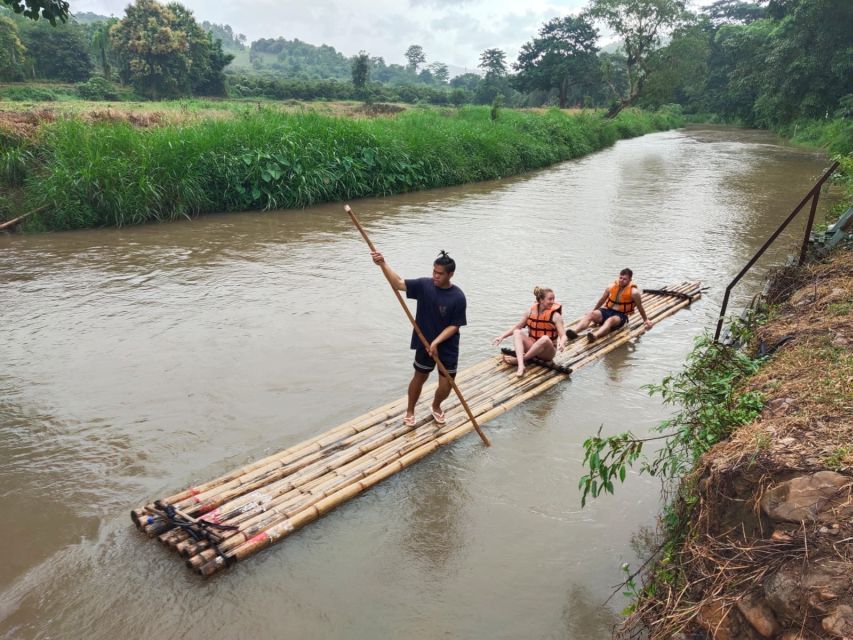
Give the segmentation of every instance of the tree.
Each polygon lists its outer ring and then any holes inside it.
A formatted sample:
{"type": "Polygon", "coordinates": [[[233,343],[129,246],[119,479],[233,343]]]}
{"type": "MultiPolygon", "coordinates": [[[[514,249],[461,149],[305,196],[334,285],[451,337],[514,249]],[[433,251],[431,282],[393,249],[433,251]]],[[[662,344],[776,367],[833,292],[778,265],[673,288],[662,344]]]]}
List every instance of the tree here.
{"type": "Polygon", "coordinates": [[[751,125],[755,124],[754,106],[759,94],[762,81],[761,77],[764,72],[764,53],[773,28],[771,20],[761,20],[745,25],[723,24],[713,35],[708,63],[709,71],[705,84],[702,108],[716,112],[726,119],[735,119],[751,125]]]}
{"type": "Polygon", "coordinates": [[[706,80],[708,76],[708,60],[710,52],[710,39],[712,35],[706,18],[705,21],[680,28],[673,32],[672,39],[668,45],[653,52],[649,65],[651,71],[641,100],[644,105],[658,106],[669,103],[690,104],[698,105],[704,98],[706,80]]]}
{"type": "Polygon", "coordinates": [[[799,117],[820,118],[831,114],[838,106],[841,99],[853,90],[853,46],[851,42],[851,27],[853,23],[853,4],[848,0],[775,0],[767,7],[770,14],[780,16],[769,36],[761,67],[761,89],[755,108],[758,124],[769,125],[791,122],[799,117]]]}
{"type": "Polygon", "coordinates": [[[455,77],[450,80],[450,86],[454,88],[461,88],[473,93],[477,90],[478,85],[482,82],[482,78],[478,74],[469,72],[455,77]]]}
{"type": "Polygon", "coordinates": [[[487,77],[491,76],[496,77],[501,77],[506,76],[507,72],[505,52],[499,49],[494,48],[485,50],[480,56],[478,67],[484,70],[487,77]]]}
{"type": "Polygon", "coordinates": [[[418,74],[418,67],[426,62],[426,58],[423,49],[420,45],[416,45],[412,44],[406,51],[404,55],[408,61],[408,65],[407,66],[408,70],[415,74],[418,74]]]}
{"type": "Polygon", "coordinates": [[[433,62],[428,67],[429,71],[430,71],[435,82],[442,85],[447,84],[449,77],[449,71],[447,65],[441,62],[433,62]]]}
{"type": "Polygon", "coordinates": [[[452,90],[450,94],[450,99],[451,103],[458,107],[470,101],[472,97],[469,91],[461,87],[457,87],[452,90]]]}
{"type": "Polygon", "coordinates": [[[765,17],[767,12],[761,5],[740,0],[717,0],[705,8],[704,12],[715,26],[735,23],[746,24],[765,17]]]}
{"type": "Polygon", "coordinates": [[[89,52],[89,43],[81,26],[75,23],[69,23],[52,26],[43,22],[31,22],[22,26],[21,36],[28,53],[28,59],[35,77],[69,82],[82,82],[87,80],[93,71],[93,64],[89,52]]]}
{"type": "Polygon", "coordinates": [[[110,81],[112,68],[111,61],[113,53],[109,36],[109,31],[113,24],[117,23],[119,19],[111,18],[108,21],[97,23],[91,37],[91,44],[105,79],[110,81]]]}
{"type": "Polygon", "coordinates": [[[183,95],[192,93],[221,94],[224,90],[223,69],[234,57],[222,52],[221,41],[213,42],[211,36],[200,27],[189,10],[175,2],[164,7],[154,0],[137,0],[127,8],[125,18],[110,28],[110,40],[119,60],[119,73],[123,81],[132,83],[138,92],[152,98],[183,95]]]}
{"type": "Polygon", "coordinates": [[[369,78],[370,68],[370,57],[363,49],[359,54],[353,57],[352,64],[352,83],[358,93],[363,94],[364,90],[369,78]]]}
{"type": "Polygon", "coordinates": [[[518,72],[516,79],[517,86],[523,90],[544,89],[554,89],[558,91],[560,108],[566,108],[571,89],[575,99],[582,99],[597,78],[599,67],[596,52],[597,32],[589,21],[582,17],[555,18],[545,23],[534,40],[523,45],[516,62],[513,66],[518,72]]]}
{"type": "Polygon", "coordinates": [[[650,70],[649,64],[650,56],[660,43],[660,38],[680,23],[685,14],[685,0],[592,0],[588,14],[593,18],[601,21],[622,38],[627,60],[628,92],[617,97],[619,101],[609,113],[607,117],[614,117],[625,107],[634,104],[641,94],[650,70]]]}
{"type": "Polygon", "coordinates": [[[177,96],[186,91],[188,83],[188,74],[191,63],[188,53],[189,46],[186,34],[177,28],[177,19],[172,10],[152,0],[138,0],[127,7],[125,18],[110,28],[111,43],[120,61],[119,74],[123,81],[131,83],[139,93],[154,99],[165,96],[177,96]]]}
{"type": "Polygon", "coordinates": [[[0,80],[10,81],[19,80],[23,77],[25,48],[19,37],[16,24],[9,18],[0,15],[0,80]]]}
{"type": "Polygon", "coordinates": [[[172,2],[166,6],[174,14],[176,28],[186,34],[186,39],[190,64],[187,75],[187,85],[183,88],[185,93],[205,95],[225,95],[224,77],[221,72],[235,57],[231,54],[225,54],[222,48],[222,40],[214,39],[211,34],[197,23],[191,10],[176,2],[172,2]]]}
{"type": "Polygon", "coordinates": [[[56,21],[66,22],[68,18],[69,4],[66,0],[0,0],[4,4],[11,7],[15,13],[23,14],[24,16],[33,20],[37,20],[41,17],[49,21],[52,25],[56,25],[56,21]]]}

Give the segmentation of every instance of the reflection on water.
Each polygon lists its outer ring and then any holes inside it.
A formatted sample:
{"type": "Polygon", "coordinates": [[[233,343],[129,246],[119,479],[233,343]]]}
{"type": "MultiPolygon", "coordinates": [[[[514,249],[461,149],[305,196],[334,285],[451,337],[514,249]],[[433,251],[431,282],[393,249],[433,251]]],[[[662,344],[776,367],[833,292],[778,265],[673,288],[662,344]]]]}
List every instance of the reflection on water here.
{"type": "MultiPolygon", "coordinates": [[[[641,388],[680,366],[695,336],[713,325],[725,285],[822,173],[826,159],[759,132],[698,128],[646,136],[553,168],[507,180],[352,203],[372,237],[402,276],[426,275],[438,250],[447,249],[459,264],[455,280],[468,296],[470,325],[463,330],[461,366],[468,366],[494,353],[490,339],[527,309],[534,285],[552,286],[572,318],[588,310],[622,267],[631,266],[641,287],[699,279],[711,289],[703,300],[560,386],[489,423],[490,450],[469,437],[417,464],[240,567],[204,584],[130,527],[128,509],[300,441],[404,393],[411,370],[407,324],[339,203],[300,211],[216,215],[190,222],[122,229],[0,238],[0,303],[5,327],[0,352],[0,508],[6,517],[0,576],[0,635],[7,638],[276,637],[374,638],[383,637],[607,638],[621,599],[602,605],[621,578],[620,564],[636,560],[631,537],[653,523],[660,503],[657,482],[635,475],[618,493],[579,509],[582,442],[590,433],[647,432],[668,413],[641,388]]],[[[734,305],[750,298],[766,265],[781,261],[802,224],[786,233],[734,292],[734,305]]]]}

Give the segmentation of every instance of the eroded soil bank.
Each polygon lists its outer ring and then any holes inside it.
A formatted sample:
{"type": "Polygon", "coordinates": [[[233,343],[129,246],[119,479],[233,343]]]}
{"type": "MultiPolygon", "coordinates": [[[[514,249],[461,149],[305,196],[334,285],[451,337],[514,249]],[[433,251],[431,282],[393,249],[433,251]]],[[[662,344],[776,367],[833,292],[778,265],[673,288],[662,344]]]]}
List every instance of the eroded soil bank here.
{"type": "Polygon", "coordinates": [[[853,328],[853,250],[841,250],[823,262],[779,273],[769,298],[770,320],[757,331],[757,341],[750,348],[777,349],[745,388],[762,392],[767,402],[761,416],[706,453],[693,476],[684,481],[695,485],[698,504],[692,515],[686,542],[668,562],[670,571],[681,574],[678,579],[656,582],[658,589],[654,596],[641,600],[623,633],[628,637],[644,626],[653,638],[783,638],[853,638],[853,328]]]}

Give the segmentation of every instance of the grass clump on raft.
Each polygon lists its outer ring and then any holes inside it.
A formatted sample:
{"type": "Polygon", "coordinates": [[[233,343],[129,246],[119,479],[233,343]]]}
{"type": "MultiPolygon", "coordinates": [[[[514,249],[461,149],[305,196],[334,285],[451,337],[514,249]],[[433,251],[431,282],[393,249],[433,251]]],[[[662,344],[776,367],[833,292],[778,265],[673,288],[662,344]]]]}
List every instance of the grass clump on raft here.
{"type": "Polygon", "coordinates": [[[37,140],[38,171],[24,182],[28,209],[49,205],[49,210],[30,224],[50,229],[114,226],[187,217],[207,212],[296,208],[324,202],[391,194],[503,177],[578,157],[609,145],[619,139],[680,125],[678,113],[628,110],[612,121],[595,114],[568,116],[555,109],[543,115],[505,110],[492,122],[488,107],[466,107],[454,112],[411,110],[390,118],[359,120],[331,117],[313,113],[286,113],[264,109],[248,110],[231,119],[166,124],[144,129],[121,122],[84,122],[70,117],[45,126],[37,140]]]}
{"type": "MultiPolygon", "coordinates": [[[[668,638],[683,632],[688,637],[713,637],[714,625],[766,588],[768,581],[787,566],[807,567],[828,557],[853,574],[853,520],[841,518],[827,527],[827,522],[772,522],[761,509],[761,497],[770,486],[798,476],[829,470],[853,475],[853,309],[843,305],[853,287],[853,252],[841,250],[824,263],[783,271],[770,295],[771,311],[768,322],[750,332],[749,351],[780,345],[758,372],[739,384],[739,394],[760,393],[768,400],[759,418],[738,429],[703,455],[695,469],[685,478],[662,520],[664,542],[641,588],[635,588],[636,601],[618,636],[624,637],[668,638]]],[[[796,625],[797,637],[826,637],[815,609],[800,603],[802,612],[796,625]]],[[[853,599],[853,592],[831,585],[823,590],[838,597],[824,604],[853,599]]],[[[737,637],[759,637],[746,625],[737,637]]]]}

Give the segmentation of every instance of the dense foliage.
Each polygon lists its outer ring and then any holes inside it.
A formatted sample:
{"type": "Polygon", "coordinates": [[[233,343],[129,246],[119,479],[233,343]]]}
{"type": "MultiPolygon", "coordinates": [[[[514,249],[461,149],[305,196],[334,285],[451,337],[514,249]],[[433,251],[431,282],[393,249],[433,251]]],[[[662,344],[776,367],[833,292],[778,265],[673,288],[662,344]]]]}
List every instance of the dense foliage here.
{"type": "Polygon", "coordinates": [[[14,12],[23,15],[32,20],[39,20],[41,17],[55,25],[57,21],[64,22],[68,19],[69,3],[65,0],[2,0],[1,4],[11,7],[14,12]]]}
{"type": "MultiPolygon", "coordinates": [[[[0,80],[86,80],[94,71],[109,81],[118,69],[119,79],[149,97],[202,94],[281,99],[355,99],[453,104],[492,104],[498,97],[508,107],[553,105],[611,107],[611,115],[630,103],[651,107],[677,102],[685,111],[761,127],[782,127],[803,118],[849,117],[853,84],[852,3],[847,0],[718,0],[694,15],[685,10],[684,0],[592,0],[582,14],[547,20],[521,50],[516,61],[507,61],[505,51],[490,47],[480,55],[480,71],[451,78],[446,64],[430,59],[426,50],[416,43],[401,51],[402,65],[370,55],[366,78],[363,58],[348,57],[331,46],[281,38],[259,39],[246,48],[246,38],[227,25],[197,23],[190,12],[177,3],[162,5],[152,0],[137,0],[120,20],[82,12],[54,29],[24,20],[1,6],[0,19],[0,80]],[[622,43],[617,51],[600,51],[595,23],[616,34],[622,43]],[[358,74],[353,77],[353,63],[358,61],[358,74]]],[[[59,6],[55,1],[2,0],[8,6],[59,6]]]]}
{"type": "Polygon", "coordinates": [[[320,202],[387,194],[497,178],[583,155],[623,138],[680,125],[677,113],[626,112],[613,121],[594,115],[568,116],[556,110],[542,115],[504,110],[492,121],[489,108],[466,107],[458,111],[412,110],[390,119],[352,120],[312,114],[289,114],[252,107],[236,119],[204,121],[142,129],[123,123],[107,122],[92,124],[69,118],[44,127],[36,150],[24,145],[29,156],[13,159],[15,181],[23,181],[27,208],[51,205],[36,223],[52,229],[122,225],[194,215],[206,212],[305,206],[320,202]]]}
{"type": "Polygon", "coordinates": [[[689,112],[712,113],[724,119],[762,127],[779,127],[803,118],[850,117],[850,99],[844,100],[853,90],[853,41],[850,36],[853,25],[853,4],[847,0],[772,0],[766,6],[727,0],[716,3],[674,32],[672,41],[653,55],[650,65],[654,72],[642,104],[651,105],[678,102],[689,112]]]}

